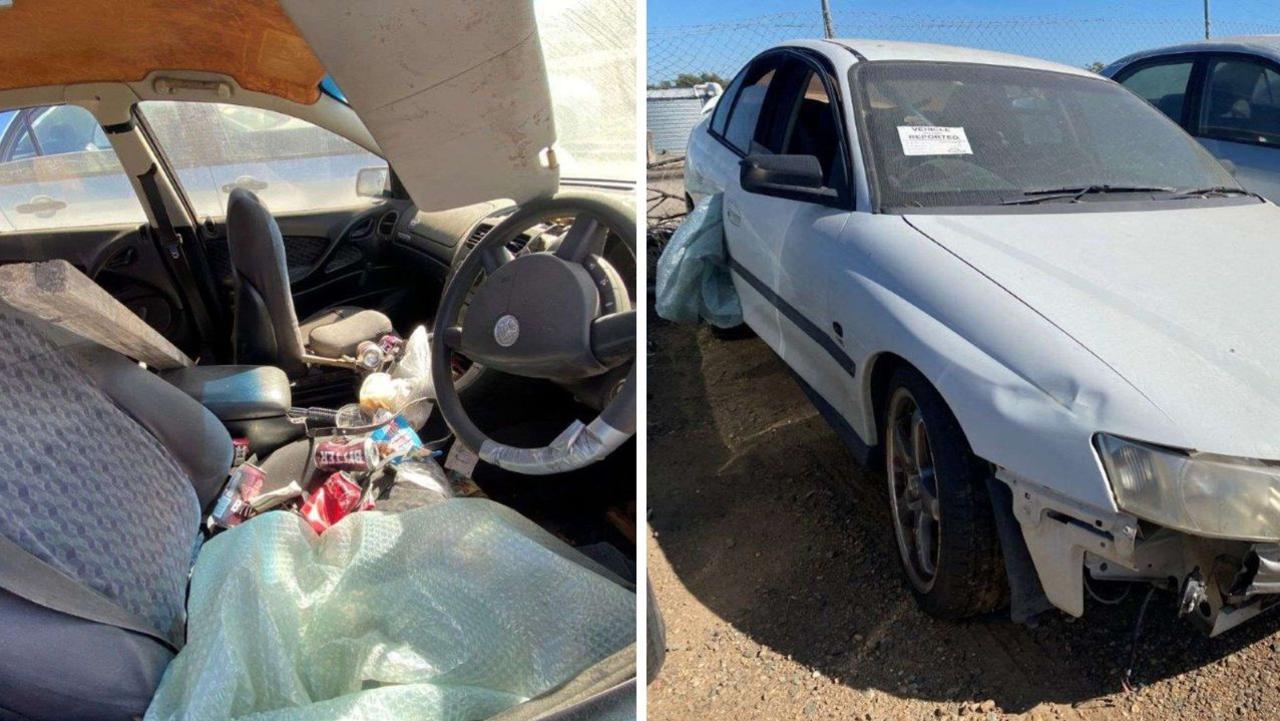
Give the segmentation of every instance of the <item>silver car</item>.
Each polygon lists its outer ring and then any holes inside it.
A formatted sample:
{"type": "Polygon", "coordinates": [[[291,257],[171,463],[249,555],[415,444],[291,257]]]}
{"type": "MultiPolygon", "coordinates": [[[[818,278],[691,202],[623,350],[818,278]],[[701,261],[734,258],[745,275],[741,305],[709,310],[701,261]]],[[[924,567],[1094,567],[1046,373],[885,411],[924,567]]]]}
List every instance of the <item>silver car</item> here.
{"type": "Polygon", "coordinates": [[[1280,200],[1280,36],[1244,36],[1187,43],[1134,53],[1115,62],[1101,72],[1152,103],[1186,130],[1219,159],[1231,164],[1243,185],[1274,201],[1280,200]]]}

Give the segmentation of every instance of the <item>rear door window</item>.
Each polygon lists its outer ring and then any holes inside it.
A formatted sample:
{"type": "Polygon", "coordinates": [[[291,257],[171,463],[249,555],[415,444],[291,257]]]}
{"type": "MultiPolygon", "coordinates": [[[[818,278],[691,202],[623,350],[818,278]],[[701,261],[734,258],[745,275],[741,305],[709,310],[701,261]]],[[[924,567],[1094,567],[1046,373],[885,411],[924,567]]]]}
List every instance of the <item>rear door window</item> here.
{"type": "Polygon", "coordinates": [[[141,224],[146,221],[142,205],[100,125],[88,111],[78,106],[58,105],[22,109],[0,116],[0,232],[24,231],[141,224]]]}
{"type": "Polygon", "coordinates": [[[356,195],[356,179],[361,168],[386,167],[386,161],[340,136],[303,120],[268,110],[228,104],[169,101],[147,101],[138,107],[198,216],[223,218],[230,190],[241,186],[256,193],[273,213],[295,213],[354,208],[372,203],[371,199],[356,195]]]}
{"type": "Polygon", "coordinates": [[[1121,84],[1146,100],[1176,122],[1181,123],[1186,103],[1189,82],[1195,61],[1189,59],[1179,60],[1147,64],[1123,77],[1121,84]]]}
{"type": "Polygon", "coordinates": [[[1210,63],[1206,77],[1201,113],[1201,135],[1210,138],[1264,145],[1280,145],[1280,74],[1272,66],[1259,60],[1232,57],[1216,59],[1210,63]]]}
{"type": "Polygon", "coordinates": [[[775,74],[776,62],[765,59],[754,64],[745,79],[741,89],[730,110],[724,137],[727,142],[741,153],[748,154],[754,152],[753,141],[761,110],[775,74]]]}

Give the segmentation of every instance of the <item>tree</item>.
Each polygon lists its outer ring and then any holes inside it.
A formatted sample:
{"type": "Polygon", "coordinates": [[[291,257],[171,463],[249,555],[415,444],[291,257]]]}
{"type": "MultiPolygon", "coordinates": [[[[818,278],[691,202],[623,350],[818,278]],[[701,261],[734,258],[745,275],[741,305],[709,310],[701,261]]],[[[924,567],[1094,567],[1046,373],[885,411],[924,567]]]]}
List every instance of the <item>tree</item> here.
{"type": "Polygon", "coordinates": [[[1099,61],[1094,61],[1084,66],[1085,69],[1095,73],[1099,73],[1106,67],[1105,64],[1099,61]]]}
{"type": "Polygon", "coordinates": [[[665,89],[693,87],[700,84],[711,82],[719,83],[722,87],[728,85],[728,81],[714,72],[703,72],[698,74],[690,73],[681,73],[673,80],[664,80],[658,83],[649,85],[649,89],[665,89]]]}

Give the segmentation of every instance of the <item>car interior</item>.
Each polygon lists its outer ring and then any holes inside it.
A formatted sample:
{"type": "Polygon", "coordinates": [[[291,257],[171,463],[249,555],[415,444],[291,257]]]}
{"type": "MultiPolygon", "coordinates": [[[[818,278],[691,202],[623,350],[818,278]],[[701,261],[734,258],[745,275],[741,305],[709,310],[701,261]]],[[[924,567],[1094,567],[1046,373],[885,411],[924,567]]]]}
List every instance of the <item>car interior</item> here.
{"type": "MultiPolygon", "coordinates": [[[[8,469],[0,490],[0,623],[10,630],[0,648],[0,719],[228,718],[266,709],[280,718],[354,718],[374,707],[398,712],[362,717],[585,718],[634,707],[635,479],[635,216],[632,185],[606,182],[565,184],[556,195],[420,209],[394,167],[276,1],[241,7],[247,24],[291,48],[286,66],[273,57],[245,68],[240,51],[262,39],[215,31],[195,70],[178,70],[163,49],[107,49],[100,70],[120,83],[76,84],[74,77],[0,75],[0,185],[0,330],[4,340],[8,469]],[[394,375],[420,349],[430,367],[430,393],[373,414],[362,391],[374,376],[394,375]],[[348,523],[318,527],[313,519],[341,473],[358,480],[359,507],[348,523]],[[292,499],[258,511],[232,485],[258,468],[257,494],[292,499]],[[37,122],[65,107],[76,122],[93,117],[88,143],[66,122],[37,122]],[[232,497],[247,520],[223,527],[220,502],[232,497]],[[337,680],[324,653],[362,661],[337,680]],[[363,452],[369,464],[351,472],[321,462],[345,463],[363,452]],[[325,457],[317,449],[333,442],[359,445],[325,457]],[[288,677],[265,683],[262,669],[278,669],[288,677]],[[176,114],[164,120],[154,103],[171,103],[176,114]],[[281,621],[282,607],[312,614],[281,621]],[[213,112],[214,131],[191,120],[213,112]],[[349,627],[352,618],[372,619],[373,628],[349,627]],[[316,634],[344,618],[321,644],[316,634]],[[408,467],[431,478],[410,483],[408,467]]],[[[0,41],[30,35],[2,54],[32,52],[52,9],[0,12],[0,41]]],[[[210,25],[162,3],[140,0],[119,6],[121,24],[142,16],[172,32],[210,25]]]]}

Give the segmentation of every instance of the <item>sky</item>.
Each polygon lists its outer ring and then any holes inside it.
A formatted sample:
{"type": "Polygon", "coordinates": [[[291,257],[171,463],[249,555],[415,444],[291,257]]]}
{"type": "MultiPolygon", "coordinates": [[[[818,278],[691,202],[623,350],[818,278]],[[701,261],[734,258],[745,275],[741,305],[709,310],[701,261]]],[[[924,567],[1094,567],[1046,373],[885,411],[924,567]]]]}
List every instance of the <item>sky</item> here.
{"type": "MultiPolygon", "coordinates": [[[[909,3],[880,0],[831,0],[836,36],[848,38],[864,37],[948,44],[1009,52],[1078,66],[1105,65],[1133,52],[1203,38],[1203,0],[919,0],[909,3]]],[[[652,85],[685,73],[713,72],[730,78],[750,57],[769,46],[788,39],[821,36],[821,0],[648,0],[648,80],[652,85]]],[[[1280,0],[1210,0],[1214,35],[1280,33],[1280,0]]]]}
{"type": "MultiPolygon", "coordinates": [[[[911,6],[879,0],[830,0],[833,12],[881,12],[897,14],[910,14],[907,8],[932,16],[994,19],[1015,17],[1072,16],[1200,19],[1203,15],[1203,0],[1061,0],[1049,3],[1033,0],[923,0],[911,6]]],[[[647,0],[649,27],[666,27],[744,19],[772,13],[805,10],[809,5],[820,8],[820,0],[647,0]]],[[[1226,20],[1245,20],[1262,13],[1280,16],[1280,5],[1270,0],[1211,0],[1211,17],[1226,20]]]]}

